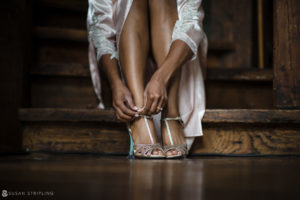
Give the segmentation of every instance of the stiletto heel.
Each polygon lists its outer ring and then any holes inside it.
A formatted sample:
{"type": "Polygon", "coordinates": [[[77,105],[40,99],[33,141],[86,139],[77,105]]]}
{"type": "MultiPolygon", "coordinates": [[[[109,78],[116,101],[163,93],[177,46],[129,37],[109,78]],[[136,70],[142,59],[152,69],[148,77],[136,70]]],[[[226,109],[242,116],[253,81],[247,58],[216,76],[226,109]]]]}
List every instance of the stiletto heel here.
{"type": "Polygon", "coordinates": [[[164,146],[164,151],[167,159],[168,158],[185,158],[188,153],[187,145],[185,144],[174,145],[173,139],[172,136],[168,122],[168,121],[173,120],[179,121],[182,126],[183,126],[183,122],[181,118],[182,117],[177,117],[173,118],[166,118],[162,119],[166,126],[168,135],[171,145],[164,146]],[[179,152],[181,153],[177,155],[175,155],[168,156],[167,153],[167,152],[171,150],[175,150],[179,152]]]}
{"type": "Polygon", "coordinates": [[[152,117],[144,115],[140,115],[140,117],[143,117],[145,121],[148,133],[150,137],[152,144],[134,144],[132,136],[132,131],[130,127],[130,124],[127,124],[127,126],[130,138],[130,147],[128,159],[134,159],[135,157],[140,158],[165,158],[165,155],[154,155],[152,154],[153,150],[161,150],[162,153],[164,153],[164,151],[162,148],[161,144],[157,143],[154,144],[154,142],[151,131],[149,126],[148,121],[149,117],[151,119],[152,117]]]}
{"type": "Polygon", "coordinates": [[[134,159],[133,145],[134,145],[132,137],[132,133],[129,122],[127,125],[128,133],[129,131],[130,143],[130,148],[128,158],[130,159],[134,159]]]}

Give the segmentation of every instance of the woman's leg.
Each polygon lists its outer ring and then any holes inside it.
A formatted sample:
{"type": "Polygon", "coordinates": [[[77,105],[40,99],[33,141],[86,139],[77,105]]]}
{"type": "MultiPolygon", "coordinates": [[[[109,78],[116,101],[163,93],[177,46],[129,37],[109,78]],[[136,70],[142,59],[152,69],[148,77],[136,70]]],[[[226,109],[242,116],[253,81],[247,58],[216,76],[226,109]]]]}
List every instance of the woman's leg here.
{"type": "MultiPolygon", "coordinates": [[[[145,69],[148,56],[149,52],[148,8],[148,0],[139,0],[137,1],[133,1],[130,11],[125,22],[120,38],[120,61],[127,85],[131,92],[136,106],[140,108],[143,106],[144,81],[145,69]]],[[[156,143],[157,141],[153,123],[151,120],[148,120],[150,128],[152,135],[153,141],[152,141],[143,118],[138,118],[140,119],[135,120],[131,127],[133,134],[133,139],[136,144],[151,144],[152,142],[156,143]]],[[[161,153],[163,152],[154,150],[153,154],[161,153]]]]}
{"type": "MultiPolygon", "coordinates": [[[[171,43],[172,38],[172,34],[175,23],[178,18],[177,9],[177,5],[176,0],[149,0],[150,13],[151,29],[151,34],[153,54],[158,67],[160,67],[164,61],[168,53],[171,43]]],[[[180,76],[179,70],[177,70],[169,83],[168,92],[168,98],[166,106],[163,112],[163,117],[175,117],[179,116],[178,105],[178,92],[180,76]]],[[[182,127],[178,121],[169,121],[170,128],[172,133],[172,137],[174,144],[183,144],[185,143],[183,131],[182,127]]],[[[165,145],[170,145],[170,140],[166,131],[166,127],[162,123],[162,138],[165,145]]],[[[170,156],[172,154],[176,155],[179,153],[175,150],[167,152],[170,156]]]]}

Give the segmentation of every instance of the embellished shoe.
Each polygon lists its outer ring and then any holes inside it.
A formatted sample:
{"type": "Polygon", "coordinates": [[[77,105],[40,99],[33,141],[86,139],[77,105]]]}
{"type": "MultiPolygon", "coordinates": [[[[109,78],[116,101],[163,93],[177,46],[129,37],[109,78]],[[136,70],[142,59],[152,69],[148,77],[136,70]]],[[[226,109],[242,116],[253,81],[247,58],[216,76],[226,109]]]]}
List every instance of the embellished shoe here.
{"type": "Polygon", "coordinates": [[[168,135],[171,145],[168,145],[164,146],[164,151],[166,158],[183,158],[187,156],[188,152],[187,146],[186,144],[182,144],[174,145],[173,139],[172,136],[169,125],[168,121],[173,120],[179,121],[183,127],[183,122],[181,118],[182,117],[176,117],[174,118],[166,118],[162,119],[166,126],[168,135]],[[171,150],[175,150],[179,152],[177,155],[167,155],[167,152],[171,150]]]}
{"type": "Polygon", "coordinates": [[[132,159],[136,157],[139,158],[150,158],[154,159],[165,158],[165,155],[154,155],[152,154],[154,150],[160,150],[163,154],[164,152],[160,143],[154,143],[154,142],[151,130],[149,126],[148,119],[152,119],[152,117],[150,116],[142,115],[139,117],[143,117],[145,122],[148,134],[151,140],[152,144],[134,144],[132,136],[132,131],[130,127],[130,124],[127,124],[127,126],[130,138],[130,145],[129,158],[132,159]]]}

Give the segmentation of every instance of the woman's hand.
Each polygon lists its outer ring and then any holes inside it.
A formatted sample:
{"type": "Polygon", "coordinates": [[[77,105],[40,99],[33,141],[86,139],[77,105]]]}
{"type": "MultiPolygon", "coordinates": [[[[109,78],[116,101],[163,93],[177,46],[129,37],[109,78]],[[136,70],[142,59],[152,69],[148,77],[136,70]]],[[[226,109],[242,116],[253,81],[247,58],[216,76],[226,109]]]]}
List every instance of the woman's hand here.
{"type": "Polygon", "coordinates": [[[167,95],[166,84],[164,80],[157,70],[156,74],[155,72],[151,79],[148,83],[145,89],[144,96],[144,104],[143,108],[139,110],[139,113],[144,115],[148,115],[157,114],[161,111],[164,106],[167,99],[167,95]]]}
{"type": "Polygon", "coordinates": [[[121,81],[117,83],[112,87],[113,107],[114,107],[116,111],[116,115],[119,120],[124,122],[128,122],[132,120],[138,115],[137,112],[138,108],[134,105],[132,95],[128,88],[127,88],[121,81]]]}

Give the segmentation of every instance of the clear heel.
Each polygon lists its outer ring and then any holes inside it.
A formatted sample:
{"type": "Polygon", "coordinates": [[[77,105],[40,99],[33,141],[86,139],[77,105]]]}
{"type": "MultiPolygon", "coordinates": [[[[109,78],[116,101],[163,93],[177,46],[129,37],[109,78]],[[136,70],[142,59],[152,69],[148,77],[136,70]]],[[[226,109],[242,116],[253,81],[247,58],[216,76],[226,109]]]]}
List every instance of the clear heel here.
{"type": "Polygon", "coordinates": [[[129,122],[127,125],[128,133],[129,131],[130,143],[130,147],[129,152],[128,159],[134,159],[134,152],[133,148],[134,144],[132,136],[132,133],[129,122]]]}

